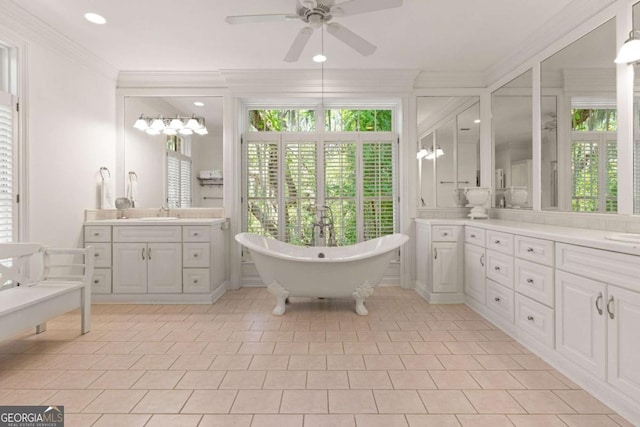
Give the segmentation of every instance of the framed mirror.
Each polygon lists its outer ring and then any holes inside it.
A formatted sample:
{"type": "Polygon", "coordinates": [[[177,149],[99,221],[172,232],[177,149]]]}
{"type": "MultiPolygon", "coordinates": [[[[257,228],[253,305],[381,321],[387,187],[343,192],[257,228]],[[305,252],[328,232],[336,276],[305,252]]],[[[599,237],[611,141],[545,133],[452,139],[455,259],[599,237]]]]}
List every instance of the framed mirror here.
{"type": "Polygon", "coordinates": [[[542,128],[541,163],[541,195],[542,209],[579,212],[617,213],[617,152],[616,67],[614,63],[616,52],[616,32],[615,21],[611,19],[541,63],[541,124],[542,128]]]}
{"type": "Polygon", "coordinates": [[[418,208],[449,208],[466,206],[466,202],[457,190],[466,187],[477,187],[479,180],[480,99],[476,96],[462,96],[456,97],[426,96],[417,98],[418,145],[417,150],[419,186],[418,208]]]}
{"type": "Polygon", "coordinates": [[[124,96],[124,158],[126,195],[133,199],[136,208],[181,207],[223,207],[223,169],[223,106],[222,97],[184,97],[180,96],[152,97],[124,96]],[[161,124],[153,122],[160,118],[164,127],[155,131],[148,129],[161,124]],[[191,131],[187,129],[190,118],[194,120],[191,131]],[[173,126],[175,130],[167,130],[173,126]]]}
{"type": "Polygon", "coordinates": [[[504,85],[492,93],[492,135],[494,151],[494,202],[496,207],[503,208],[532,208],[532,202],[532,115],[532,71],[529,70],[504,85]]]}

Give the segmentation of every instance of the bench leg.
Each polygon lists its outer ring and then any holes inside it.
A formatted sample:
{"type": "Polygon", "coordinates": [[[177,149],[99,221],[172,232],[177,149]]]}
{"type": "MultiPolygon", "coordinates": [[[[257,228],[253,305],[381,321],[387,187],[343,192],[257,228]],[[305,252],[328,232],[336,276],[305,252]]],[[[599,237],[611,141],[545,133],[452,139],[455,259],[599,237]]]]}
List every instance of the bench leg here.
{"type": "Polygon", "coordinates": [[[81,333],[85,334],[90,331],[91,307],[91,295],[90,291],[88,291],[86,286],[81,289],[81,333]]]}
{"type": "Polygon", "coordinates": [[[46,326],[46,322],[44,322],[36,326],[36,334],[39,334],[46,331],[47,327],[46,326]]]}

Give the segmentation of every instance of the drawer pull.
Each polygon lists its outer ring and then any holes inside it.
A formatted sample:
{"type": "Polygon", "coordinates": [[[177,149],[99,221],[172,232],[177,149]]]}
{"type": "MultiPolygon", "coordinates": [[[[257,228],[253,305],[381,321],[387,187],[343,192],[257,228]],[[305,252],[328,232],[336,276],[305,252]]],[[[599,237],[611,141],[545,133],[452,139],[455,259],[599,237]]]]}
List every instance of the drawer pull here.
{"type": "Polygon", "coordinates": [[[94,257],[96,257],[96,258],[100,256],[100,255],[97,251],[95,254],[94,252],[94,257]]]}
{"type": "Polygon", "coordinates": [[[496,271],[500,271],[501,270],[500,266],[495,266],[494,269],[496,271]]]}
{"type": "Polygon", "coordinates": [[[534,317],[530,315],[528,317],[527,315],[527,320],[532,321],[534,321],[534,317]]]}
{"type": "Polygon", "coordinates": [[[482,254],[480,258],[480,262],[483,267],[485,266],[484,261],[484,254],[482,254]]]}
{"type": "Polygon", "coordinates": [[[149,248],[148,251],[147,256],[148,254],[148,259],[151,260],[151,248],[149,248]]]}
{"type": "Polygon", "coordinates": [[[437,259],[438,255],[437,248],[435,248],[434,251],[434,259],[437,259]]]}
{"type": "Polygon", "coordinates": [[[99,232],[95,232],[94,231],[93,236],[97,236],[96,237],[100,235],[100,233],[99,232]]]}
{"type": "Polygon", "coordinates": [[[603,310],[602,309],[599,305],[599,302],[601,302],[603,298],[603,294],[600,292],[595,302],[595,306],[597,310],[599,315],[601,315],[603,314],[603,310]]]}
{"type": "Polygon", "coordinates": [[[200,281],[198,279],[194,279],[193,282],[195,284],[196,284],[200,281]]]}
{"type": "Polygon", "coordinates": [[[99,284],[100,282],[100,281],[96,279],[96,280],[93,281],[94,284],[99,284]]]}
{"type": "Polygon", "coordinates": [[[614,319],[614,314],[610,306],[614,301],[614,297],[612,296],[611,296],[607,304],[607,311],[609,315],[610,319],[614,319]]]}
{"type": "Polygon", "coordinates": [[[532,253],[534,252],[534,249],[530,247],[529,246],[526,250],[527,252],[532,253]]]}
{"type": "Polygon", "coordinates": [[[500,297],[496,297],[495,296],[494,301],[499,302],[501,301],[501,298],[500,297]]]}
{"type": "Polygon", "coordinates": [[[141,254],[142,260],[145,260],[145,248],[142,248],[141,254]]]}
{"type": "Polygon", "coordinates": [[[531,278],[527,278],[526,281],[528,284],[533,284],[534,282],[535,281],[531,278]]]}
{"type": "Polygon", "coordinates": [[[476,238],[476,235],[474,234],[470,234],[471,239],[472,238],[476,238]]]}
{"type": "Polygon", "coordinates": [[[195,237],[199,236],[199,233],[198,232],[194,232],[193,235],[195,237]]]}
{"type": "Polygon", "coordinates": [[[448,232],[443,232],[442,235],[444,237],[448,236],[448,232]]]}
{"type": "Polygon", "coordinates": [[[495,240],[494,243],[497,244],[501,244],[501,241],[499,240],[495,240]]]}

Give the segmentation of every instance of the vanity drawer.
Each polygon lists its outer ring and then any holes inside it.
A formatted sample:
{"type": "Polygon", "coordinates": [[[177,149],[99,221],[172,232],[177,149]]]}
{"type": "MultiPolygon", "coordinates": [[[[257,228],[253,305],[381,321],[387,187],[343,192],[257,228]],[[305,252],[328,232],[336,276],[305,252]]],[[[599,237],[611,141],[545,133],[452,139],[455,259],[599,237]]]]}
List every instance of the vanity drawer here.
{"type": "Polygon", "coordinates": [[[514,323],[514,292],[491,280],[487,280],[487,307],[498,315],[511,323],[514,323]]]}
{"type": "Polygon", "coordinates": [[[432,241],[443,241],[448,242],[457,241],[458,236],[459,232],[460,226],[451,225],[451,226],[440,225],[432,227],[432,241]]]}
{"type": "Polygon", "coordinates": [[[183,242],[209,242],[211,239],[211,231],[210,227],[206,226],[183,226],[183,242]]]}
{"type": "Polygon", "coordinates": [[[620,286],[637,291],[638,289],[638,277],[640,277],[640,256],[632,255],[560,243],[556,243],[556,268],[562,270],[595,280],[620,286]]]}
{"type": "Polygon", "coordinates": [[[513,251],[514,241],[512,234],[491,230],[486,230],[486,248],[494,250],[509,255],[513,255],[513,251]]]}
{"type": "Polygon", "coordinates": [[[183,293],[206,293],[210,292],[210,269],[206,268],[185,268],[183,271],[183,293]]]}
{"type": "Polygon", "coordinates": [[[183,266],[187,268],[204,268],[210,266],[210,243],[183,243],[183,266]]]}
{"type": "Polygon", "coordinates": [[[94,274],[92,280],[91,292],[94,294],[111,294],[111,269],[103,268],[94,268],[94,274]]]}
{"type": "Polygon", "coordinates": [[[518,258],[524,259],[549,266],[553,267],[554,257],[554,242],[552,241],[515,235],[514,239],[515,253],[518,258]]]}
{"type": "Polygon", "coordinates": [[[165,226],[113,226],[113,242],[182,242],[182,226],[167,225],[165,226]]]}
{"type": "Polygon", "coordinates": [[[465,242],[474,244],[480,246],[485,247],[485,230],[479,228],[467,226],[465,228],[465,242]]]}
{"type": "Polygon", "coordinates": [[[85,242],[111,242],[111,226],[84,226],[84,238],[85,242]]]}
{"type": "Polygon", "coordinates": [[[92,246],[94,249],[94,266],[97,268],[110,268],[112,263],[111,244],[109,243],[86,243],[84,247],[92,246]]]}
{"type": "Polygon", "coordinates": [[[487,250],[486,255],[486,277],[511,289],[513,289],[513,257],[505,254],[490,250],[487,250]]]}
{"type": "Polygon", "coordinates": [[[554,284],[553,269],[548,267],[519,259],[515,259],[515,287],[516,291],[550,307],[554,307],[554,284]]]}
{"type": "Polygon", "coordinates": [[[525,296],[516,293],[515,296],[515,324],[525,332],[539,341],[552,348],[554,347],[554,310],[532,300],[525,296]]]}

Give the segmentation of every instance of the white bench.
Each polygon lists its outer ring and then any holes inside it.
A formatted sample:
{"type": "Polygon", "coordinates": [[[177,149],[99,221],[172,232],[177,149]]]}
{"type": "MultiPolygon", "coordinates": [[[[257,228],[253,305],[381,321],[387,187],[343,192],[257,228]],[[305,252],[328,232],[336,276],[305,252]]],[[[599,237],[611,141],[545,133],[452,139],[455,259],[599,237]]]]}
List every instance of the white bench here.
{"type": "Polygon", "coordinates": [[[6,243],[0,245],[0,312],[0,340],[8,339],[35,326],[37,334],[46,330],[46,321],[52,318],[77,308],[81,309],[81,332],[85,335],[90,329],[91,293],[91,282],[94,266],[94,251],[92,247],[81,249],[51,249],[32,243],[6,243]],[[36,269],[42,271],[35,280],[29,271],[36,269]]]}

